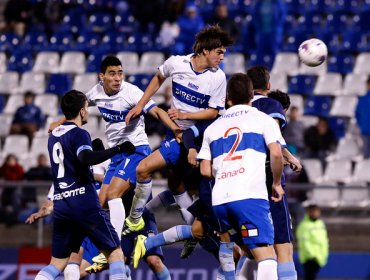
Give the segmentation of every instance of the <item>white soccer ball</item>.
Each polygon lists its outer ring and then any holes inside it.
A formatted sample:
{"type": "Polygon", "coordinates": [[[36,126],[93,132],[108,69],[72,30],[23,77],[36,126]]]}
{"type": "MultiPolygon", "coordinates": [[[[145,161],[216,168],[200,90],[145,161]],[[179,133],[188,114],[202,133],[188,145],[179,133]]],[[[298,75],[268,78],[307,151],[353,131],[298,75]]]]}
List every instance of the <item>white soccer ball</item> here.
{"type": "Polygon", "coordinates": [[[298,50],[298,54],[301,61],[308,66],[314,67],[320,65],[326,60],[328,52],[326,44],[322,41],[318,39],[310,39],[301,43],[298,50]]]}

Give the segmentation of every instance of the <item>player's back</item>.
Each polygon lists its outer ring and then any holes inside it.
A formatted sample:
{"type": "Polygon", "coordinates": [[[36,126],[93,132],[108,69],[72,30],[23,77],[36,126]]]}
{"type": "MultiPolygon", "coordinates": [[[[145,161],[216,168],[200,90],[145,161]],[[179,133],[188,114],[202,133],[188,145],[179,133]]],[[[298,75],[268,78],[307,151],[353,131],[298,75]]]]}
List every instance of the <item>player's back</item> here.
{"type": "Polygon", "coordinates": [[[279,124],[282,129],[286,124],[286,120],[284,111],[282,106],[281,103],[274,99],[262,95],[257,93],[254,97],[252,101],[252,106],[256,108],[260,111],[263,112],[268,115],[275,119],[279,120],[279,124]]]}
{"type": "Polygon", "coordinates": [[[99,205],[98,198],[95,189],[95,183],[92,172],[91,167],[86,165],[82,164],[78,158],[78,153],[85,149],[91,150],[91,140],[88,132],[78,127],[73,122],[66,122],[53,130],[48,141],[48,147],[55,189],[54,194],[55,210],[65,211],[71,208],[78,209],[94,208],[99,205]]]}

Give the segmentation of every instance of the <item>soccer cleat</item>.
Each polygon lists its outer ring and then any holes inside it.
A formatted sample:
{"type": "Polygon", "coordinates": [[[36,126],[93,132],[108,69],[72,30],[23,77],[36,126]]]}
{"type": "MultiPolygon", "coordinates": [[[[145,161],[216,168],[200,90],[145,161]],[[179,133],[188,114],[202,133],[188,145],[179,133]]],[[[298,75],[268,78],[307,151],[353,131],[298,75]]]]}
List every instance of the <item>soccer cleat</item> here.
{"type": "Polygon", "coordinates": [[[136,269],[138,266],[139,260],[144,257],[144,256],[146,253],[145,241],[147,238],[146,236],[142,235],[138,235],[136,239],[135,240],[135,245],[132,257],[133,265],[134,268],[136,269]]]}
{"type": "Polygon", "coordinates": [[[103,264],[107,264],[108,263],[106,258],[104,254],[102,253],[100,253],[100,254],[92,258],[92,261],[95,263],[103,264]]]}
{"type": "Polygon", "coordinates": [[[96,263],[94,262],[93,264],[85,269],[85,271],[91,274],[92,273],[97,273],[102,271],[108,269],[109,265],[108,263],[96,263]]]}
{"type": "Polygon", "coordinates": [[[132,232],[136,232],[139,231],[144,228],[145,224],[145,223],[142,217],[141,216],[139,220],[137,223],[133,223],[128,219],[130,218],[126,218],[125,221],[122,233],[123,236],[127,235],[132,232]]]}
{"type": "Polygon", "coordinates": [[[184,244],[184,246],[181,252],[180,257],[182,259],[184,259],[188,257],[192,254],[198,243],[198,241],[199,240],[191,238],[193,239],[187,239],[184,244]]]}

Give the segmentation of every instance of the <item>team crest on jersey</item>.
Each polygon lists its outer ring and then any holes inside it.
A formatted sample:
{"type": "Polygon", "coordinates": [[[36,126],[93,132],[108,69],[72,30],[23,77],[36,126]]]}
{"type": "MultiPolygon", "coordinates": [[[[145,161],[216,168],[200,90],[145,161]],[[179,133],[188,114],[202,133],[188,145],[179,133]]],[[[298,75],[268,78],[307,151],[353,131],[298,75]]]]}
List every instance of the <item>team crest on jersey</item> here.
{"type": "Polygon", "coordinates": [[[243,238],[248,237],[254,237],[258,236],[258,228],[254,225],[250,223],[243,223],[241,227],[241,234],[243,238]]]}
{"type": "Polygon", "coordinates": [[[104,105],[105,108],[113,108],[113,104],[108,102],[105,102],[104,105]]]}
{"type": "Polygon", "coordinates": [[[188,85],[188,87],[193,89],[198,90],[199,88],[200,87],[194,84],[189,82],[188,85]]]}

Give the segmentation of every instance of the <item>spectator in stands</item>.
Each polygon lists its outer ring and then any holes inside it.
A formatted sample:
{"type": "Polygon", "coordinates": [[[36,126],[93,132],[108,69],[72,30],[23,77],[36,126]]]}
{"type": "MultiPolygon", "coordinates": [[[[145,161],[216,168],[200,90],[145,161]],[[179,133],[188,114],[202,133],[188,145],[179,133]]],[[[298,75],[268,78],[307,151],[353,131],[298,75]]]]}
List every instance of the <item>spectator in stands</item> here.
{"type": "Polygon", "coordinates": [[[240,33],[238,27],[233,19],[230,18],[228,14],[228,9],[227,5],[223,2],[221,2],[216,6],[215,10],[215,14],[214,17],[210,20],[209,21],[210,24],[217,24],[235,40],[233,41],[237,41],[240,33]]]}
{"type": "Polygon", "coordinates": [[[22,37],[25,33],[27,25],[31,24],[32,18],[32,5],[31,1],[27,0],[9,0],[6,4],[3,14],[8,28],[10,32],[11,31],[22,37]]]}
{"type": "Polygon", "coordinates": [[[255,2],[252,11],[253,22],[255,33],[255,45],[257,46],[256,53],[257,58],[256,63],[257,64],[265,65],[264,56],[272,56],[270,61],[274,61],[275,56],[279,50],[281,46],[283,38],[283,30],[286,12],[285,5],[283,0],[260,0],[255,2]]]}
{"type": "Polygon", "coordinates": [[[305,153],[306,157],[313,158],[319,158],[322,162],[323,166],[325,166],[325,160],[329,153],[334,150],[337,144],[337,140],[334,133],[329,126],[327,118],[320,117],[316,125],[311,126],[307,128],[304,132],[304,141],[306,149],[305,153]]]}
{"type": "MultiPolygon", "coordinates": [[[[13,187],[6,187],[2,190],[0,187],[1,197],[1,203],[0,220],[6,221],[4,222],[9,225],[16,223],[17,219],[17,213],[19,209],[21,202],[21,189],[13,187]]],[[[18,162],[17,157],[13,154],[8,154],[4,161],[3,165],[0,168],[0,178],[9,181],[18,181],[23,180],[24,176],[24,170],[22,166],[18,162]]]]}
{"type": "Polygon", "coordinates": [[[283,136],[286,141],[288,149],[292,154],[297,155],[301,155],[304,150],[304,125],[302,121],[300,119],[300,115],[299,108],[296,106],[292,106],[288,115],[289,119],[288,123],[283,131],[283,136]]]}
{"type": "Polygon", "coordinates": [[[189,4],[185,9],[184,15],[178,19],[177,23],[180,29],[180,35],[176,40],[174,53],[183,54],[192,53],[192,47],[194,39],[194,34],[197,34],[204,27],[204,23],[202,17],[198,15],[198,9],[195,4],[189,4]]]}
{"type": "Polygon", "coordinates": [[[42,113],[40,108],[34,104],[35,94],[29,91],[25,93],[24,100],[25,104],[17,109],[14,116],[13,122],[10,129],[10,134],[24,134],[28,136],[29,140],[29,144],[31,145],[35,132],[43,125],[44,121],[44,117],[42,113]]]}
{"type": "Polygon", "coordinates": [[[315,280],[317,274],[322,267],[326,265],[329,252],[329,242],[326,227],[324,221],[320,219],[321,211],[317,205],[309,205],[306,211],[306,215],[303,221],[298,225],[296,235],[298,246],[299,261],[303,264],[305,275],[304,280],[315,280]]]}
{"type": "Polygon", "coordinates": [[[365,159],[369,159],[370,157],[370,75],[367,81],[367,93],[363,96],[359,97],[355,115],[356,117],[357,124],[361,132],[361,134],[363,142],[363,155],[365,159]]]}
{"type": "Polygon", "coordinates": [[[33,167],[30,168],[25,175],[26,179],[29,180],[40,180],[51,181],[52,179],[52,174],[50,166],[48,162],[48,157],[43,153],[42,153],[38,155],[37,160],[37,165],[33,167]]]}

